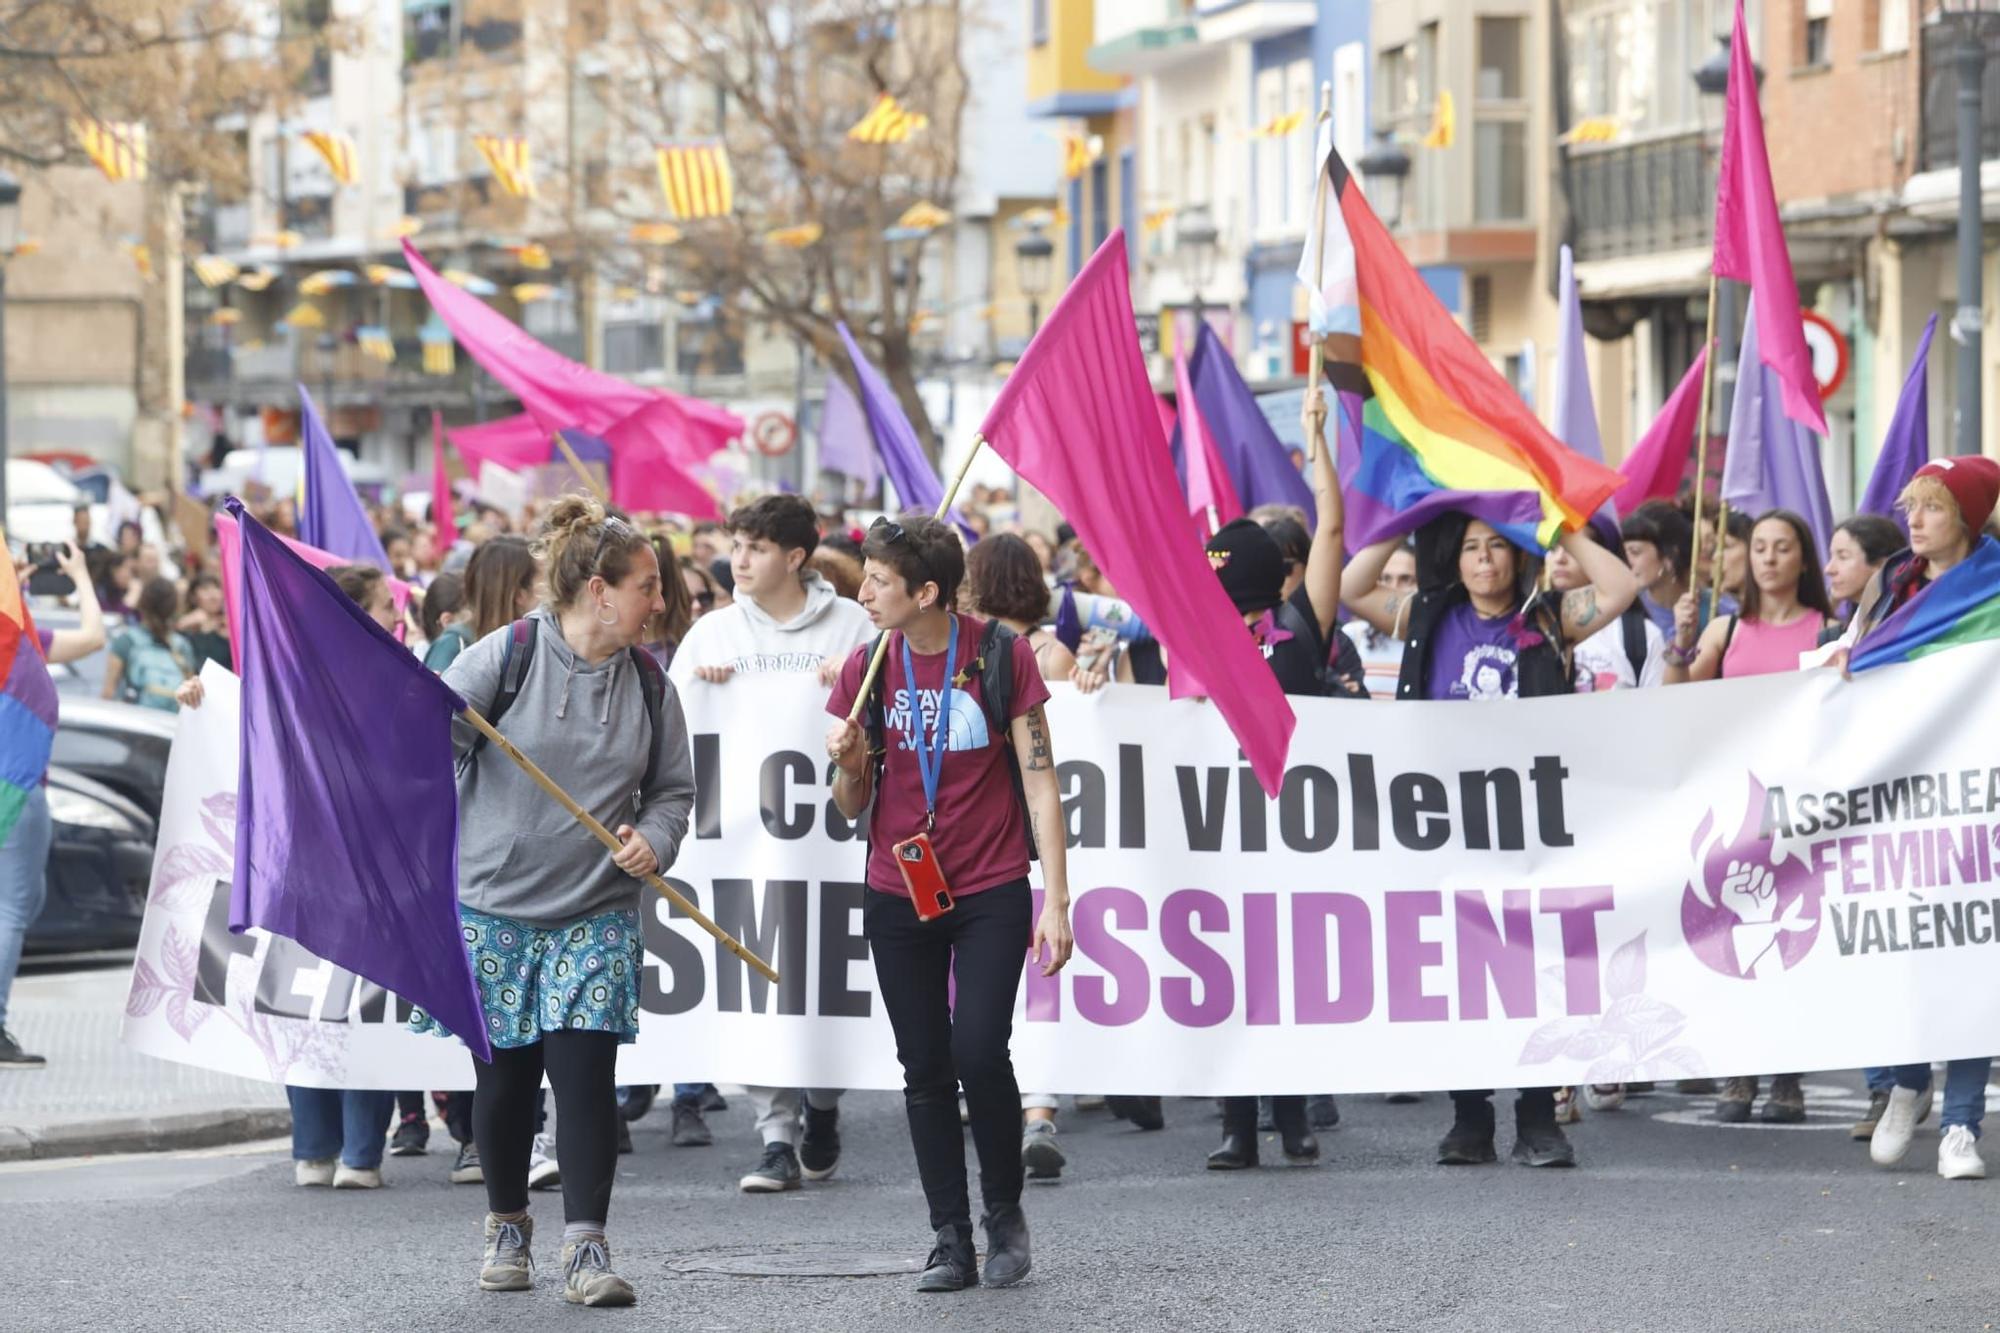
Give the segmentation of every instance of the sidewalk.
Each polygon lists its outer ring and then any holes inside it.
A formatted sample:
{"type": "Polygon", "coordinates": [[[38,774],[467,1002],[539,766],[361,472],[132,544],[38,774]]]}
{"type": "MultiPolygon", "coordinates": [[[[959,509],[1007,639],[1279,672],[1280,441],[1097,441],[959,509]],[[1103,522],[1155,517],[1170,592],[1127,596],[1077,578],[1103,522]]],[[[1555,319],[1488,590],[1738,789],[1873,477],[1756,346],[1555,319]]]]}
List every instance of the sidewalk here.
{"type": "Polygon", "coordinates": [[[9,1025],[29,1049],[49,1058],[44,1071],[0,1070],[0,1161],[200,1147],[289,1134],[290,1119],[283,1087],[152,1058],[126,1049],[118,1039],[130,972],[125,967],[18,976],[9,1003],[9,1025]]]}

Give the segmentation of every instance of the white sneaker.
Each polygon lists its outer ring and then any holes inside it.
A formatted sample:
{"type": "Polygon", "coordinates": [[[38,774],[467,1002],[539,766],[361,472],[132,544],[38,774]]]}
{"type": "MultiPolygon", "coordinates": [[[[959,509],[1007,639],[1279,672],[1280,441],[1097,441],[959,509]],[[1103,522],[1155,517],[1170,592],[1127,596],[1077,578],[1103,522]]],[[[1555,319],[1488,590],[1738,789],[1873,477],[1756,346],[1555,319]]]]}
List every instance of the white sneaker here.
{"type": "Polygon", "coordinates": [[[1937,1170],[1941,1177],[1948,1180],[1976,1180],[1986,1178],[1986,1166],[1978,1150],[1976,1137],[1967,1126],[1952,1126],[1946,1130],[1940,1145],[1937,1170]]]}
{"type": "Polygon", "coordinates": [[[559,1188],[561,1182],[559,1165],[554,1154],[555,1145],[551,1136],[544,1134],[537,1134],[534,1139],[530,1159],[528,1180],[530,1188],[543,1190],[559,1188]]]}
{"type": "Polygon", "coordinates": [[[295,1160],[295,1184],[300,1187],[324,1187],[333,1185],[336,1173],[336,1158],[315,1160],[295,1160]]]}
{"type": "Polygon", "coordinates": [[[380,1169],[366,1168],[352,1168],[340,1163],[332,1179],[332,1185],[336,1190],[349,1189],[380,1189],[384,1183],[380,1169]]]}
{"type": "Polygon", "coordinates": [[[1620,1109],[1625,1103],[1626,1091],[1624,1084],[1591,1084],[1585,1088],[1585,1105],[1593,1111],[1606,1112],[1620,1109]]]}
{"type": "Polygon", "coordinates": [[[1916,1092],[1899,1086],[1892,1090],[1888,1105],[1870,1141],[1870,1158],[1876,1165],[1891,1166],[1900,1163],[1908,1151],[1919,1117],[1919,1109],[1927,1104],[1930,1098],[1930,1091],[1916,1092]]]}

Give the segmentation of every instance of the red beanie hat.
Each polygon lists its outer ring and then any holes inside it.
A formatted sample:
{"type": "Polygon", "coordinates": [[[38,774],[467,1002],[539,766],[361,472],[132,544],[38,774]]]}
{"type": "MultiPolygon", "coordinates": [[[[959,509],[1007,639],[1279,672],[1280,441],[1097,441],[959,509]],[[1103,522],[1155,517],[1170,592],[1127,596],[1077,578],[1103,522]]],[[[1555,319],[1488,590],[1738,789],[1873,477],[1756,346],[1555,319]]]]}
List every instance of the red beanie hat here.
{"type": "Polygon", "coordinates": [[[1914,476],[1935,478],[1951,493],[1960,511],[1963,522],[1976,539],[2000,500],[2000,463],[1982,455],[1948,457],[1931,461],[1920,468],[1914,476]]]}

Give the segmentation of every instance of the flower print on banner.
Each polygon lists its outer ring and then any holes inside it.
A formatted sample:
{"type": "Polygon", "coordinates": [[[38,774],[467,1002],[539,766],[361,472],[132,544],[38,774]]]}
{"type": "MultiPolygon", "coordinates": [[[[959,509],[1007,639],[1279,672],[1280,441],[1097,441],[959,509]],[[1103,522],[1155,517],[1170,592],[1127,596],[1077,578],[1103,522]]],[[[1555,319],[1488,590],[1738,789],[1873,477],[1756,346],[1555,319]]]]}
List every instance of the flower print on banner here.
{"type": "MultiPolygon", "coordinates": [[[[1613,951],[1606,963],[1603,983],[1608,1002],[1602,1014],[1564,1016],[1542,1024],[1530,1035],[1518,1059],[1521,1066],[1545,1064],[1558,1059],[1590,1062],[1579,1082],[1603,1084],[1705,1077],[1707,1064],[1697,1049],[1677,1042],[1687,1026],[1686,1015],[1669,1003],[1647,994],[1646,938],[1643,931],[1613,951]]],[[[1555,964],[1542,970],[1539,979],[1543,1003],[1559,1009],[1565,1004],[1565,965],[1555,964]]]]}

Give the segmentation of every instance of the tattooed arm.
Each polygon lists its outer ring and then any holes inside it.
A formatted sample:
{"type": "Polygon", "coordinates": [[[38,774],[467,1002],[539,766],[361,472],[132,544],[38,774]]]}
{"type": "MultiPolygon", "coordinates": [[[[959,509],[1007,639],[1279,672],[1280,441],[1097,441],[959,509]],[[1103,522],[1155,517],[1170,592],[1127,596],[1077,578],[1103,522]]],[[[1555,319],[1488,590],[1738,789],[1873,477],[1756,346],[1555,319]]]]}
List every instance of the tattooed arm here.
{"type": "Polygon", "coordinates": [[[1052,975],[1068,962],[1073,946],[1069,917],[1069,895],[1066,870],[1066,829],[1047,719],[1043,706],[1037,705],[1013,721],[1010,734],[1021,774],[1027,816],[1040,862],[1045,896],[1043,908],[1035,926],[1030,950],[1037,961],[1043,961],[1043,975],[1052,975]]]}
{"type": "Polygon", "coordinates": [[[1389,538],[1361,548],[1340,572],[1339,601],[1380,633],[1400,638],[1404,636],[1411,594],[1393,592],[1378,585],[1390,557],[1402,546],[1402,538],[1389,538]]]}
{"type": "Polygon", "coordinates": [[[1580,643],[1623,614],[1637,598],[1639,587],[1635,577],[1621,559],[1586,535],[1573,532],[1562,536],[1561,544],[1568,555],[1576,561],[1590,582],[1563,595],[1561,602],[1561,623],[1563,636],[1569,643],[1580,643]]]}

